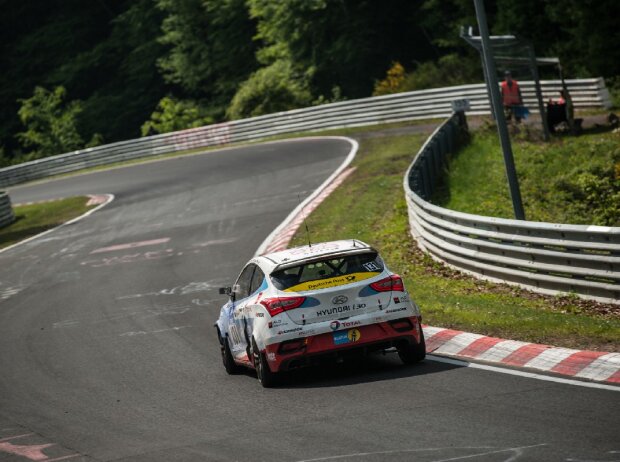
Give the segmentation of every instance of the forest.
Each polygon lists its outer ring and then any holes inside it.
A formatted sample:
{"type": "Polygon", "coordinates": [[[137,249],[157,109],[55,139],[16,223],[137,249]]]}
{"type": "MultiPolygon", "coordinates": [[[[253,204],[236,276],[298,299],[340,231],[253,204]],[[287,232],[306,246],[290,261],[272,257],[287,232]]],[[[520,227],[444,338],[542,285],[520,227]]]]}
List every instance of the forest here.
{"type": "MultiPolygon", "coordinates": [[[[386,93],[483,81],[479,55],[459,37],[460,26],[477,26],[473,0],[30,0],[0,0],[2,13],[0,17],[0,167],[99,144],[295,108],[386,93]]],[[[620,3],[616,0],[486,0],[485,5],[491,30],[495,34],[513,34],[532,42],[538,56],[560,56],[566,77],[604,76],[612,88],[620,86],[620,3]]]]}

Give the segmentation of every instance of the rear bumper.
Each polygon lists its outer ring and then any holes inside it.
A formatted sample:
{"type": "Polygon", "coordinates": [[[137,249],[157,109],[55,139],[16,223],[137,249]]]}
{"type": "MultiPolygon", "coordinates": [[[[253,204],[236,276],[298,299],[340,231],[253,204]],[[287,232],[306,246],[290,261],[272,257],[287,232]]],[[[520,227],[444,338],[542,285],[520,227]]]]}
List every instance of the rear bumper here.
{"type": "Polygon", "coordinates": [[[332,357],[336,358],[350,354],[376,351],[398,346],[404,343],[413,344],[419,344],[421,340],[421,333],[422,329],[419,317],[414,316],[368,325],[306,337],[268,345],[264,352],[271,370],[275,372],[287,370],[305,366],[313,363],[322,357],[332,357]]]}

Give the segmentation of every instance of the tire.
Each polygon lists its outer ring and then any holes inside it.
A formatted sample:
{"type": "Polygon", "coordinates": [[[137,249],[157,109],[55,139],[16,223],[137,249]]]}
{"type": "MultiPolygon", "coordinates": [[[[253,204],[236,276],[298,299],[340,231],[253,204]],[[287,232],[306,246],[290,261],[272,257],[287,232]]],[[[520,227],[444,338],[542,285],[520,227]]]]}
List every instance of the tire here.
{"type": "Polygon", "coordinates": [[[227,337],[223,337],[225,338],[221,338],[221,349],[222,361],[225,369],[228,374],[233,375],[238,374],[242,368],[235,363],[232,355],[227,337]]]}
{"type": "Polygon", "coordinates": [[[277,384],[278,374],[271,371],[268,364],[265,356],[258,348],[254,339],[252,339],[252,356],[259,383],[265,388],[271,388],[277,384]]]}
{"type": "Polygon", "coordinates": [[[398,354],[400,358],[405,365],[412,365],[420,362],[425,359],[426,353],[426,348],[424,336],[423,331],[420,331],[420,343],[416,344],[412,344],[406,343],[398,347],[398,354]]]}

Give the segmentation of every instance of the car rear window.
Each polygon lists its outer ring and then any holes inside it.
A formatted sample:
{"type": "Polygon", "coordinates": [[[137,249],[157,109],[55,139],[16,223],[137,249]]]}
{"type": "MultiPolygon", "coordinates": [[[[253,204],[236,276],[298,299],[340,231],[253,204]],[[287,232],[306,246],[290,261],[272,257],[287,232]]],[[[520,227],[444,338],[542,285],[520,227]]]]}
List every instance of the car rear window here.
{"type": "MultiPolygon", "coordinates": [[[[328,279],[360,273],[366,273],[379,274],[384,268],[383,262],[376,252],[368,252],[370,253],[357,254],[345,256],[330,257],[290,267],[277,271],[273,272],[270,276],[273,283],[278,290],[286,290],[306,282],[328,279]]],[[[371,274],[366,275],[366,277],[371,276],[371,274]]]]}

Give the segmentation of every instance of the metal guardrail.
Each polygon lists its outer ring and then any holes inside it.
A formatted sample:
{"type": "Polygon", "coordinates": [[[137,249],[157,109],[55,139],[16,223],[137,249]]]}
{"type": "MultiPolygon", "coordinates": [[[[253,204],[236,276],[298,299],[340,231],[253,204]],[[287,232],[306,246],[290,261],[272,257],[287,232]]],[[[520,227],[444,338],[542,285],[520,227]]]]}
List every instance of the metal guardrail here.
{"type": "MultiPolygon", "coordinates": [[[[240,142],[252,141],[283,134],[423,119],[448,117],[451,113],[451,101],[466,98],[470,100],[471,114],[488,114],[490,110],[485,84],[475,84],[441,88],[339,102],[273,114],[114,143],[50,157],[0,169],[0,188],[51,176],[118,162],[176,152],[240,142]]],[[[603,78],[566,81],[576,107],[608,107],[611,103],[603,78]]],[[[533,82],[521,82],[522,92],[526,106],[537,107],[533,82]]],[[[557,97],[561,86],[561,81],[542,81],[543,97],[557,97]]]]}
{"type": "Polygon", "coordinates": [[[459,269],[479,277],[521,285],[531,290],[546,293],[575,293],[587,298],[620,304],[620,227],[587,226],[524,221],[488,217],[458,212],[439,207],[428,202],[438,179],[447,165],[448,155],[458,149],[465,125],[463,112],[452,116],[438,127],[416,155],[404,178],[404,186],[409,214],[410,230],[418,245],[437,259],[459,269]]]}
{"type": "Polygon", "coordinates": [[[15,219],[14,213],[12,207],[11,201],[9,195],[3,191],[0,191],[0,228],[7,226],[12,223],[15,219]]]}

